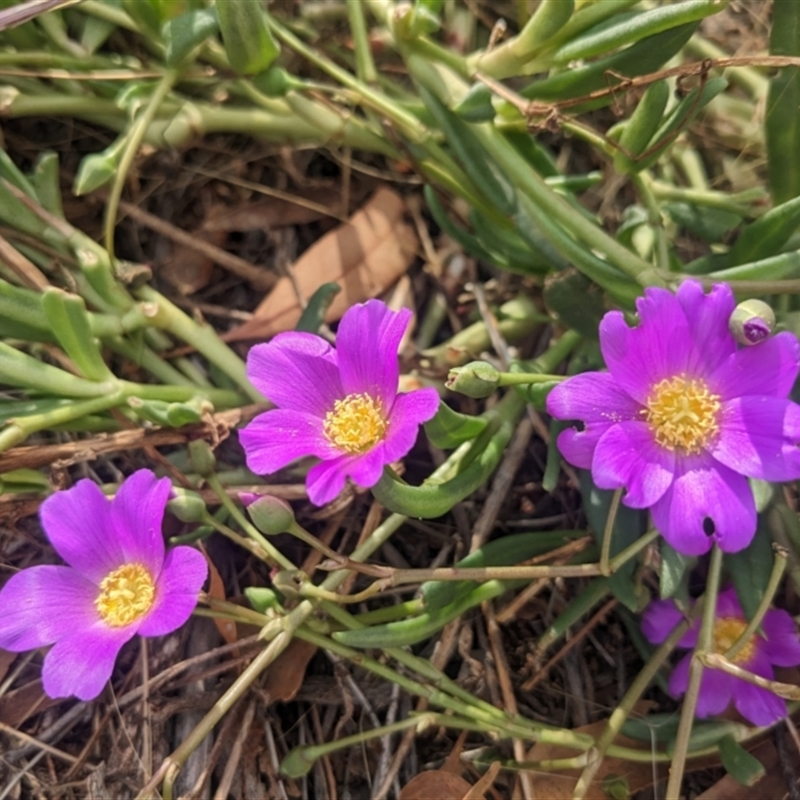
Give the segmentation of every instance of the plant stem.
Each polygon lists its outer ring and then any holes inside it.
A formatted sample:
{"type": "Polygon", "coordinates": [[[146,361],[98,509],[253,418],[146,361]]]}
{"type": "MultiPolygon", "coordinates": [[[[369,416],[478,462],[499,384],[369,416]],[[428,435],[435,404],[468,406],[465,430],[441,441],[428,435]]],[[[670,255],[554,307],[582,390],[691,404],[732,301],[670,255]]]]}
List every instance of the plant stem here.
{"type": "Polygon", "coordinates": [[[679,800],[691,733],[702,681],[704,666],[698,655],[713,652],[713,634],[716,612],[716,607],[722,568],[722,552],[716,543],[712,550],[704,599],[701,625],[690,668],[688,686],[683,702],[680,720],[675,742],[673,757],[665,796],[666,800],[679,800]]]}

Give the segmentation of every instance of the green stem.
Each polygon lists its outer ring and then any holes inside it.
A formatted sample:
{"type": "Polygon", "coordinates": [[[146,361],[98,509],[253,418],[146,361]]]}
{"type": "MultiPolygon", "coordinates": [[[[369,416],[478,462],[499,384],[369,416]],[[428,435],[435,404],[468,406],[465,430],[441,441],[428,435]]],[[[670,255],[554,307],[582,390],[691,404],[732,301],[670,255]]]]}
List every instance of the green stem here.
{"type": "Polygon", "coordinates": [[[371,51],[368,32],[362,0],[347,0],[347,11],[356,59],[356,73],[359,79],[368,84],[374,84],[377,79],[377,73],[371,51]]]}
{"type": "Polygon", "coordinates": [[[537,383],[560,382],[566,380],[568,376],[561,375],[530,373],[501,373],[498,373],[498,387],[533,384],[537,383]]]}
{"type": "Polygon", "coordinates": [[[652,181],[646,171],[642,170],[631,175],[631,180],[638,192],[647,210],[648,222],[654,232],[656,239],[656,262],[660,270],[665,274],[670,272],[670,262],[669,243],[663,221],[661,209],[652,189],[652,181]]]}
{"type": "Polygon", "coordinates": [[[680,720],[675,742],[673,757],[665,796],[666,800],[679,800],[693,723],[701,686],[704,666],[697,654],[713,652],[713,635],[722,564],[722,552],[716,543],[712,551],[703,606],[701,627],[690,668],[688,687],[683,702],[680,720]]]}
{"type": "Polygon", "coordinates": [[[700,609],[697,605],[689,619],[679,624],[667,637],[648,661],[631,684],[618,706],[611,715],[604,730],[589,757],[589,762],[580,777],[573,791],[573,800],[581,800],[585,797],[600,766],[609,748],[619,733],[624,723],[633,710],[640,698],[689,627],[693,619],[700,609]]]}
{"type": "Polygon", "coordinates": [[[599,568],[600,574],[607,577],[611,574],[610,567],[610,556],[613,533],[613,529],[615,524],[622,495],[622,489],[617,489],[614,493],[612,497],[603,533],[602,547],[599,568]]]}
{"type": "Polygon", "coordinates": [[[735,661],[736,657],[747,644],[758,629],[765,615],[770,608],[773,599],[778,589],[787,565],[788,553],[782,548],[777,548],[775,554],[775,558],[769,580],[763,596],[755,613],[745,629],[723,656],[730,661],[735,661]]]}
{"type": "MultiPolygon", "coordinates": [[[[208,485],[217,495],[221,503],[252,540],[258,543],[261,549],[267,554],[274,564],[280,565],[284,569],[294,571],[298,568],[268,541],[257,528],[250,523],[241,511],[237,504],[229,497],[216,474],[212,472],[204,477],[208,485]]],[[[219,524],[213,517],[206,522],[213,525],[220,531],[219,524]]],[[[230,537],[229,533],[224,534],[230,537]]]]}
{"type": "Polygon", "coordinates": [[[154,289],[146,285],[139,288],[136,293],[139,299],[154,304],[157,313],[150,320],[153,325],[169,332],[192,346],[238,385],[252,401],[260,403],[264,401],[263,396],[252,385],[247,377],[244,364],[235,352],[219,338],[212,327],[199,325],[187,315],[154,289]]]}
{"type": "Polygon", "coordinates": [[[180,76],[176,70],[168,70],[158,83],[154,92],[144,109],[128,131],[126,143],[107,199],[104,228],[105,246],[110,259],[114,260],[114,231],[116,224],[118,208],[124,185],[131,167],[150,125],[153,121],[162,103],[180,76]]]}

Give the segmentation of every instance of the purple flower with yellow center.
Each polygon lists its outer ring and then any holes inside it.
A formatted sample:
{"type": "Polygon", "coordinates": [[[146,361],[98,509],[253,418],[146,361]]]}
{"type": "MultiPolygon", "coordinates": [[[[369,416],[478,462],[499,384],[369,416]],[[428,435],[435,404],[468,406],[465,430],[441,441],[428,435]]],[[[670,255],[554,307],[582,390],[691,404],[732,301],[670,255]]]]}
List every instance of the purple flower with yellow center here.
{"type": "Polygon", "coordinates": [[[110,677],[120,648],[137,633],[149,637],[166,635],[184,624],[192,613],[208,572],[204,556],[192,547],[180,546],[165,552],[161,521],[172,489],[168,478],[159,479],[149,470],[139,470],[122,483],[112,501],[90,479],[79,480],[71,489],[54,493],[41,504],[40,521],[52,545],[68,566],[43,565],[26,568],[13,575],[0,591],[0,648],[17,652],[53,645],[44,658],[42,676],[45,692],[52,697],[75,695],[84,701],[97,697],[110,677]]]}
{"type": "Polygon", "coordinates": [[[385,466],[405,456],[414,445],[420,425],[435,416],[439,401],[437,392],[430,387],[398,395],[399,372],[397,355],[400,342],[412,316],[408,310],[393,312],[382,301],[374,300],[353,306],[341,317],[335,349],[317,335],[295,331],[278,334],[269,343],[253,346],[247,358],[247,373],[251,382],[278,407],[258,416],[239,433],[249,468],[257,474],[270,474],[307,455],[321,460],[307,472],[307,489],[310,500],[318,506],[330,501],[341,492],[348,476],[359,486],[369,489],[378,482],[385,466]]]}
{"type": "Polygon", "coordinates": [[[583,428],[562,431],[557,445],[568,462],[591,471],[595,484],[601,489],[627,489],[622,501],[632,508],[650,508],[655,526],[676,550],[687,555],[703,555],[715,540],[723,551],[735,552],[749,545],[756,531],[756,508],[747,477],[778,482],[800,478],[800,406],[787,399],[800,367],[800,346],[793,334],[782,332],[752,347],[739,347],[728,327],[735,303],[730,286],[717,283],[707,295],[697,281],[685,281],[675,293],[652,287],[637,301],[640,323],[631,329],[620,311],[607,312],[599,327],[600,346],[608,371],[579,374],[556,386],[548,396],[547,407],[553,418],[582,421],[583,428]]]}
{"type": "MultiPolygon", "coordinates": [[[[722,671],[706,669],[703,674],[695,715],[701,718],[723,713],[732,700],[737,711],[746,719],[758,726],[769,726],[786,715],[786,702],[771,692],[722,671]]],[[[790,667],[800,664],[800,642],[792,617],[784,610],[770,609],[763,618],[760,628],[762,634],[757,634],[730,660],[743,669],[770,680],[774,678],[773,666],[790,667]]],[[[729,588],[718,595],[712,639],[713,652],[724,655],[738,639],[748,625],[733,588],[729,588]]],[[[653,601],[643,614],[642,631],[651,643],[661,644],[684,617],[672,600],[653,601]]],[[[671,674],[668,684],[670,694],[678,698],[687,690],[691,657],[690,653],[682,658],[671,674]]],[[[696,620],[680,641],[678,647],[692,650],[697,644],[700,621],[696,620]]]]}

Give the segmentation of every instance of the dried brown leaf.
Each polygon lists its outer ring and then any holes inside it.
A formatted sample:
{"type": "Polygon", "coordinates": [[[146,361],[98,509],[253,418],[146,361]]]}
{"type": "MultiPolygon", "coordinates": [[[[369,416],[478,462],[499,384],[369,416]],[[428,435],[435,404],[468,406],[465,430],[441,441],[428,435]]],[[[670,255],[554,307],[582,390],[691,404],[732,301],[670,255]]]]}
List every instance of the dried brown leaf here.
{"type": "MultiPolygon", "coordinates": [[[[407,269],[417,253],[418,241],[414,228],[403,220],[405,205],[399,194],[381,187],[351,219],[322,237],[299,258],[292,268],[298,290],[304,298],[308,299],[321,284],[332,282],[338,283],[342,288],[327,311],[326,320],[333,321],[341,317],[345,310],[354,304],[376,296],[392,285],[407,269]]],[[[228,334],[225,340],[263,339],[282,331],[292,329],[300,318],[301,310],[291,280],[283,277],[255,311],[253,318],[228,334]]]]}
{"type": "Polygon", "coordinates": [[[268,669],[263,682],[262,691],[269,702],[288,702],[294,698],[303,682],[307,666],[317,649],[316,646],[298,639],[293,639],[288,646],[268,669]]]}
{"type": "Polygon", "coordinates": [[[429,800],[435,798],[443,800],[447,798],[461,798],[470,791],[472,787],[464,778],[443,770],[432,770],[422,772],[417,775],[402,788],[398,800],[429,800]]]}

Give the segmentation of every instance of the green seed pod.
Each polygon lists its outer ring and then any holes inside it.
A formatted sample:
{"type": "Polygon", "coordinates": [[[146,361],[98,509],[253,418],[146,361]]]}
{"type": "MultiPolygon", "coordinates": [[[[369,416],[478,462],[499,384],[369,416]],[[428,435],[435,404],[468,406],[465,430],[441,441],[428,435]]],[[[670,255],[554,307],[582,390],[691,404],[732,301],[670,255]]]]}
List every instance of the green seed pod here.
{"type": "Polygon", "coordinates": [[[481,399],[489,396],[499,387],[499,374],[496,368],[487,362],[479,361],[473,361],[462,367],[457,367],[450,370],[446,384],[449,389],[476,399],[481,399]]]}
{"type": "Polygon", "coordinates": [[[729,327],[732,334],[739,343],[748,346],[756,345],[768,338],[772,333],[775,327],[775,315],[773,309],[765,302],[755,299],[751,299],[738,304],[729,320],[729,327]]]}
{"type": "Polygon", "coordinates": [[[263,533],[267,535],[275,535],[289,531],[295,525],[295,517],[291,506],[286,502],[274,496],[264,495],[247,505],[247,511],[254,525],[263,533]]]}

